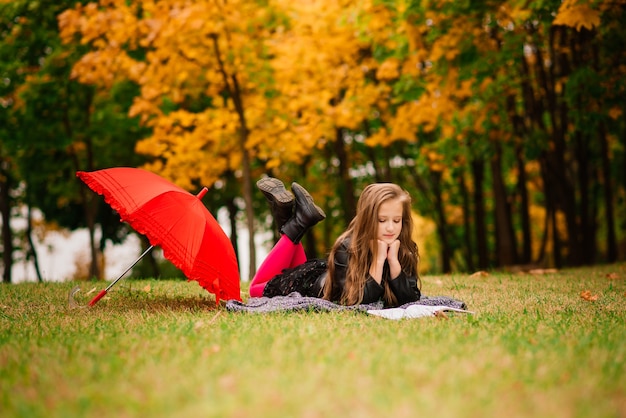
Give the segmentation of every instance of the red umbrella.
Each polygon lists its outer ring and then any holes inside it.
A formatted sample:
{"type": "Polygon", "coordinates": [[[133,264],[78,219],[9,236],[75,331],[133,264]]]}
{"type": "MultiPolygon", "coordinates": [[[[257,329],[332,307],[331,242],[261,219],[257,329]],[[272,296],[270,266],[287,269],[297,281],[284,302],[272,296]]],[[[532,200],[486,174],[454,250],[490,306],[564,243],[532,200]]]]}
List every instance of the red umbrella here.
{"type": "Polygon", "coordinates": [[[78,171],[76,175],[94,191],[104,196],[106,202],[119,213],[122,220],[129,223],[136,231],[147,236],[152,246],[141,255],[138,260],[105,289],[100,292],[89,304],[91,306],[104,296],[111,287],[154,246],[161,246],[164,256],[183,272],[189,280],[196,280],[202,287],[216,296],[216,303],[220,300],[241,300],[239,274],[237,260],[231,242],[215,219],[202,203],[201,199],[207,191],[206,187],[196,196],[153,173],[141,169],[126,167],[117,167],[89,172],[78,171]]]}

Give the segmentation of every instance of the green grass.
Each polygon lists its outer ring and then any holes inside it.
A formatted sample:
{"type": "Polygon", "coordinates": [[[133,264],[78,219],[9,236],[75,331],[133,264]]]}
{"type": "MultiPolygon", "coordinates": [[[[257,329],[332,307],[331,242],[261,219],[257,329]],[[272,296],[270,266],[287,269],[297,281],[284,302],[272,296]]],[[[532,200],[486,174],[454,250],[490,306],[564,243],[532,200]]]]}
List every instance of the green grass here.
{"type": "MultiPolygon", "coordinates": [[[[626,265],[620,264],[537,275],[494,274],[478,278],[465,275],[423,277],[425,295],[446,295],[464,300],[476,315],[450,314],[448,319],[428,318],[393,321],[356,312],[247,314],[228,312],[194,282],[175,281],[123,281],[93,308],[69,308],[67,294],[77,283],[0,285],[0,417],[445,417],[626,417],[626,265]],[[581,292],[587,290],[598,297],[596,301],[583,300],[581,292]]],[[[103,289],[104,283],[81,283],[83,304],[96,294],[84,294],[92,288],[103,289]]]]}

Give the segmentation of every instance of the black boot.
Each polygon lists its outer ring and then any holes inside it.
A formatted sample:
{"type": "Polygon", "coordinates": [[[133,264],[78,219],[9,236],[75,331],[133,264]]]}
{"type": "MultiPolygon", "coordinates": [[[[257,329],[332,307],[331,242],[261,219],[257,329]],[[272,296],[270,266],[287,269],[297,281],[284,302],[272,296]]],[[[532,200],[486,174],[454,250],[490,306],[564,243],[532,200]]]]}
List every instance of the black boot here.
{"type": "Polygon", "coordinates": [[[282,226],[281,233],[285,234],[294,244],[298,244],[308,229],[316,224],[325,218],[325,214],[322,209],[315,205],[313,200],[309,193],[301,186],[294,182],[292,185],[292,191],[295,196],[295,204],[294,215],[282,226]]]}
{"type": "Polygon", "coordinates": [[[294,196],[286,190],[283,183],[279,180],[275,178],[267,177],[257,181],[256,185],[263,193],[268,200],[273,218],[278,230],[281,231],[282,226],[293,216],[294,200],[294,196]]]}

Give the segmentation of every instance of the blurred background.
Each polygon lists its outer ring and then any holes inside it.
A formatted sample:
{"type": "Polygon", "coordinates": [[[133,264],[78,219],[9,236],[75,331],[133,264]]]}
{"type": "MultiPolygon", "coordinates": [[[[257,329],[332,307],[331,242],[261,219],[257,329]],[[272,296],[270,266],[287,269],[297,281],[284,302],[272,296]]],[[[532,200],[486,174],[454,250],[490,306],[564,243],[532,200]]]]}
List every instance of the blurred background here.
{"type": "MultiPolygon", "coordinates": [[[[626,259],[626,142],[624,114],[626,103],[626,0],[577,0],[511,1],[328,0],[130,1],[0,0],[0,209],[3,282],[114,278],[150,244],[130,229],[106,203],[76,178],[76,172],[119,166],[139,167],[157,173],[194,194],[204,186],[210,189],[203,201],[229,235],[238,255],[242,280],[249,280],[276,237],[265,199],[253,184],[267,174],[304,185],[328,216],[303,239],[309,257],[323,257],[353,216],[360,191],[371,182],[396,182],[411,193],[423,274],[499,269],[518,271],[616,262],[626,259]]],[[[132,276],[173,278],[183,275],[154,251],[132,270],[132,276]]]]}

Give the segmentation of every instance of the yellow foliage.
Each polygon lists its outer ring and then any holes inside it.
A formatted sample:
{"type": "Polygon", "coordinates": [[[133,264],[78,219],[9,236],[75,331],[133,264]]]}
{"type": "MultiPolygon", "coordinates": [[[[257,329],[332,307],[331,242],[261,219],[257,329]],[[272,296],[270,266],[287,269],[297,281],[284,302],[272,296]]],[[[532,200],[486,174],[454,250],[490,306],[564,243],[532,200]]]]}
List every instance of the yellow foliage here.
{"type": "Polygon", "coordinates": [[[394,21],[394,15],[391,9],[375,1],[370,0],[364,2],[360,11],[362,18],[367,20],[367,31],[372,40],[378,44],[388,46],[393,48],[393,35],[395,26],[394,21]]]}
{"type": "Polygon", "coordinates": [[[404,140],[413,142],[416,141],[416,128],[417,126],[414,121],[416,114],[418,111],[417,107],[415,103],[408,103],[399,107],[395,116],[389,124],[391,128],[390,137],[391,140],[404,140]]]}
{"type": "Polygon", "coordinates": [[[455,95],[457,98],[462,99],[468,98],[472,97],[473,93],[472,87],[473,83],[473,80],[465,80],[460,83],[460,87],[456,90],[455,95]]]}
{"type": "Polygon", "coordinates": [[[421,76],[423,71],[422,68],[422,62],[427,58],[427,54],[425,50],[421,50],[410,54],[401,64],[401,73],[408,76],[417,77],[421,76]]]}
{"type": "Polygon", "coordinates": [[[298,157],[307,150],[321,146],[329,139],[333,139],[338,128],[358,129],[380,103],[384,103],[389,91],[389,85],[374,83],[366,77],[369,72],[374,70],[383,77],[395,77],[399,75],[398,61],[391,60],[381,66],[369,56],[362,54],[362,48],[368,47],[359,36],[361,29],[358,25],[361,19],[367,23],[369,37],[388,37],[392,16],[386,8],[366,1],[361,5],[363,9],[359,10],[355,2],[347,1],[343,4],[332,2],[296,2],[279,0],[280,7],[292,18],[292,25],[289,29],[278,32],[270,45],[272,54],[276,57],[272,62],[276,84],[281,94],[279,99],[283,104],[280,108],[288,111],[291,121],[287,126],[280,127],[285,141],[303,143],[303,148],[291,153],[298,157]],[[378,12],[374,14],[364,12],[374,10],[378,12]]]}
{"type": "Polygon", "coordinates": [[[582,3],[578,0],[564,0],[561,5],[557,14],[553,22],[554,25],[563,25],[571,27],[579,31],[583,27],[590,30],[600,25],[600,16],[599,11],[592,9],[586,2],[582,3]]]}
{"type": "Polygon", "coordinates": [[[425,31],[423,27],[414,25],[407,21],[402,23],[402,24],[408,40],[409,44],[409,50],[412,52],[420,51],[425,49],[425,45],[423,37],[425,31]]]}
{"type": "Polygon", "coordinates": [[[376,74],[377,79],[384,81],[385,80],[392,80],[398,78],[400,74],[399,71],[399,63],[398,59],[392,57],[384,61],[379,67],[376,74]]]}
{"type": "Polygon", "coordinates": [[[464,40],[468,38],[468,33],[472,33],[474,29],[466,19],[456,19],[451,26],[450,30],[436,39],[433,43],[430,52],[429,60],[435,62],[444,59],[448,61],[454,60],[460,53],[459,45],[461,45],[464,40]]]}
{"type": "MultiPolygon", "coordinates": [[[[150,167],[183,184],[201,176],[208,185],[218,178],[221,170],[240,168],[242,145],[255,158],[265,162],[266,168],[273,169],[286,162],[300,162],[315,149],[335,139],[339,129],[361,130],[371,118],[378,118],[383,126],[364,141],[369,145],[387,146],[396,141],[417,141],[417,132],[434,132],[440,129],[443,136],[453,138],[459,135],[452,122],[455,117],[463,118],[477,132],[481,134],[486,116],[479,106],[471,104],[473,95],[486,90],[491,80],[484,80],[479,87],[474,79],[459,80],[459,71],[452,68],[443,76],[431,67],[456,59],[468,38],[483,48],[487,35],[483,27],[463,18],[445,22],[446,15],[430,10],[423,16],[409,15],[408,2],[397,2],[394,8],[375,0],[308,1],[276,0],[264,5],[246,0],[216,1],[142,0],[134,2],[119,0],[102,0],[68,10],[58,17],[63,42],[78,41],[92,48],[73,68],[73,76],[82,82],[96,85],[105,90],[121,79],[131,79],[139,85],[141,94],[135,98],[129,113],[151,128],[153,135],[137,144],[137,151],[159,159],[150,167]],[[403,102],[391,96],[399,76],[416,78],[426,91],[414,100],[403,102]],[[372,53],[375,46],[394,50],[400,37],[408,47],[406,58],[399,53],[378,63],[372,53]],[[428,36],[432,26],[445,23],[446,32],[433,40],[428,36]],[[186,109],[207,98],[211,98],[209,108],[191,112],[186,109]],[[129,50],[135,48],[145,51],[145,58],[137,61],[129,50]],[[288,23],[273,28],[268,22],[279,22],[283,18],[289,19],[288,23]],[[163,109],[164,102],[168,104],[169,115],[163,109]]],[[[501,17],[517,22],[524,17],[524,11],[504,4],[501,17]]],[[[446,169],[440,159],[432,159],[431,168],[439,172],[446,169]]]]}
{"type": "Polygon", "coordinates": [[[365,145],[372,147],[377,146],[381,146],[385,147],[391,144],[393,141],[385,128],[381,128],[376,132],[369,136],[365,141],[365,145]]]}
{"type": "Polygon", "coordinates": [[[444,124],[441,128],[442,130],[442,136],[445,138],[450,138],[454,136],[455,129],[452,125],[448,124],[444,124]]]}
{"type": "Polygon", "coordinates": [[[511,4],[505,1],[498,9],[496,15],[496,20],[500,26],[508,30],[512,30],[522,26],[524,22],[528,20],[531,16],[531,10],[521,5],[511,4]]]}
{"type": "Polygon", "coordinates": [[[241,119],[231,100],[224,100],[223,91],[229,91],[231,97],[239,96],[243,104],[248,129],[259,131],[269,127],[275,131],[284,130],[284,125],[263,124],[268,110],[267,100],[263,99],[265,79],[259,76],[266,62],[260,58],[263,40],[258,38],[264,23],[266,10],[259,10],[257,3],[240,0],[225,2],[202,1],[184,3],[174,0],[128,2],[115,0],[103,0],[83,6],[79,5],[58,16],[63,42],[78,41],[93,48],[74,66],[72,75],[80,81],[108,89],[119,79],[131,79],[140,85],[141,95],[134,100],[128,115],[140,117],[141,122],[153,128],[152,136],[137,143],[137,152],[159,158],[146,166],[186,188],[194,178],[210,186],[227,169],[240,169],[241,119]],[[188,100],[208,94],[213,97],[213,108],[195,113],[183,110],[188,100]],[[145,61],[136,61],[124,52],[138,46],[146,50],[145,61]],[[181,109],[166,115],[161,109],[164,99],[181,104],[181,109]]]}

